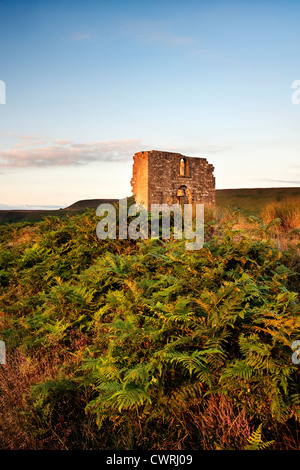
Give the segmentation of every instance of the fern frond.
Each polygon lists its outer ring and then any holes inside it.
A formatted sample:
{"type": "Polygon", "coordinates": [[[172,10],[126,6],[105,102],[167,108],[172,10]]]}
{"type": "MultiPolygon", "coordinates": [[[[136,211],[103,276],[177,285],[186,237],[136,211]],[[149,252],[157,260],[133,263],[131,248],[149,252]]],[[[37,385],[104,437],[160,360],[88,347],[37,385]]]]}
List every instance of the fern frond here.
{"type": "Polygon", "coordinates": [[[127,371],[124,377],[124,382],[127,383],[144,384],[148,382],[149,378],[149,374],[146,366],[142,364],[138,364],[138,365],[131,369],[127,371]]]}
{"type": "Polygon", "coordinates": [[[197,382],[195,383],[180,387],[178,390],[172,392],[171,398],[169,399],[169,403],[171,407],[177,407],[188,406],[189,402],[189,400],[194,399],[199,399],[199,398],[202,394],[202,387],[203,387],[201,382],[197,382]]]}
{"type": "Polygon", "coordinates": [[[173,350],[167,352],[165,351],[161,351],[155,354],[164,362],[169,363],[175,363],[182,366],[188,371],[191,376],[193,372],[197,373],[201,373],[205,367],[207,362],[206,355],[215,353],[219,353],[219,350],[211,349],[206,349],[208,350],[198,351],[199,350],[194,351],[190,354],[186,352],[182,352],[173,350]]]}
{"type": "Polygon", "coordinates": [[[245,450],[264,450],[271,446],[275,441],[273,440],[267,442],[263,442],[262,439],[262,423],[260,423],[257,429],[252,432],[248,439],[249,444],[245,446],[245,450]]]}

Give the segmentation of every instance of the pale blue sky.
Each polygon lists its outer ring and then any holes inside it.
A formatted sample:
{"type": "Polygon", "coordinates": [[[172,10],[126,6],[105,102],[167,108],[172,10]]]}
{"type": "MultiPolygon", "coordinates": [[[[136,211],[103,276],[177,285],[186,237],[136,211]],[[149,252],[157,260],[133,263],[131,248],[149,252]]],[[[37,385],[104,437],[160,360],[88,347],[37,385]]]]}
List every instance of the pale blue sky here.
{"type": "Polygon", "coordinates": [[[300,79],[299,47],[300,41],[300,3],[295,1],[195,1],[191,0],[115,1],[28,1],[0,0],[0,79],[6,83],[6,105],[0,105],[0,207],[45,206],[64,207],[79,199],[121,197],[131,195],[130,183],[133,154],[138,151],[155,149],[179,152],[186,155],[204,157],[214,164],[217,188],[300,186],[300,106],[292,103],[292,82],[300,79]]]}

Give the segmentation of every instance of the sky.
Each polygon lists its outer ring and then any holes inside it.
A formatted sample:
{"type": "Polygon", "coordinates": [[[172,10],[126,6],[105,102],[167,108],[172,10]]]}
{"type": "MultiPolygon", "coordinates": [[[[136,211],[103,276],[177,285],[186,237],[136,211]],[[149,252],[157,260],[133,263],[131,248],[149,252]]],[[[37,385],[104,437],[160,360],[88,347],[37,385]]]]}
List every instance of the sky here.
{"type": "Polygon", "coordinates": [[[300,33],[300,1],[295,1],[147,0],[64,0],[60,1],[0,0],[0,208],[64,208],[80,199],[121,198],[131,195],[132,156],[142,150],[163,150],[206,159],[215,166],[216,188],[296,187],[300,185],[300,64],[299,55],[300,33]]]}

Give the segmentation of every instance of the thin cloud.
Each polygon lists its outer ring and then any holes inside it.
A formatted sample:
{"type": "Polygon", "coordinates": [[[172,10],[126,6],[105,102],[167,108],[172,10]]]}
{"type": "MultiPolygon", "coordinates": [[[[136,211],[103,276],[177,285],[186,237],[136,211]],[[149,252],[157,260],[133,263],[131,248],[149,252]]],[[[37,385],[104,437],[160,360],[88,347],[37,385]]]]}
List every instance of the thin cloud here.
{"type": "Polygon", "coordinates": [[[141,22],[131,22],[124,25],[122,30],[123,34],[144,43],[157,43],[165,45],[174,46],[183,46],[190,45],[194,43],[193,37],[174,34],[169,28],[167,24],[160,22],[149,22],[143,21],[141,22]]]}
{"type": "Polygon", "coordinates": [[[44,205],[29,205],[31,204],[9,205],[0,203],[0,210],[53,210],[62,208],[60,207],[62,206],[44,205]]]}
{"type": "Polygon", "coordinates": [[[203,154],[213,154],[223,152],[230,149],[232,145],[228,144],[216,144],[200,143],[198,149],[199,152],[203,154]]]}
{"type": "Polygon", "coordinates": [[[93,35],[91,33],[87,32],[80,32],[70,36],[70,39],[73,41],[87,41],[93,39],[93,35]]]}
{"type": "Polygon", "coordinates": [[[10,150],[0,151],[0,168],[22,168],[35,167],[72,166],[85,165],[94,162],[123,162],[128,161],[132,158],[133,154],[141,149],[140,141],[133,140],[110,141],[87,143],[69,143],[66,141],[59,141],[57,140],[49,145],[25,147],[20,148],[19,145],[10,150]]]}
{"type": "Polygon", "coordinates": [[[269,179],[263,179],[263,181],[275,182],[278,183],[293,184],[300,185],[300,180],[285,180],[269,179]]]}
{"type": "Polygon", "coordinates": [[[69,140],[56,139],[52,141],[54,142],[52,143],[59,145],[67,145],[71,143],[73,141],[69,140]]]}
{"type": "Polygon", "coordinates": [[[18,140],[18,142],[15,146],[14,148],[22,148],[29,145],[32,146],[39,146],[47,144],[47,140],[43,139],[41,139],[41,136],[37,135],[27,135],[19,134],[15,132],[8,131],[3,134],[7,137],[13,137],[13,138],[18,140]]]}
{"type": "MultiPolygon", "coordinates": [[[[23,135],[19,136],[20,139],[27,141],[31,141],[36,139],[36,136],[34,135],[23,135]]],[[[18,134],[16,135],[18,136],[18,134]]]]}
{"type": "Polygon", "coordinates": [[[27,142],[30,141],[34,141],[40,139],[40,136],[38,135],[28,135],[20,134],[12,131],[8,131],[4,133],[5,136],[12,137],[19,139],[21,141],[27,142]]]}
{"type": "Polygon", "coordinates": [[[188,156],[196,156],[200,157],[209,154],[221,153],[233,147],[233,144],[229,143],[219,144],[213,144],[204,142],[200,142],[195,146],[188,146],[184,145],[180,146],[179,145],[164,147],[166,151],[182,153],[188,156]]]}
{"type": "MultiPolygon", "coordinates": [[[[41,146],[46,144],[48,142],[45,140],[38,140],[30,142],[29,141],[29,145],[34,146],[41,146]]],[[[24,146],[24,142],[19,142],[21,143],[16,144],[15,148],[17,149],[18,148],[23,148],[24,146]]]]}

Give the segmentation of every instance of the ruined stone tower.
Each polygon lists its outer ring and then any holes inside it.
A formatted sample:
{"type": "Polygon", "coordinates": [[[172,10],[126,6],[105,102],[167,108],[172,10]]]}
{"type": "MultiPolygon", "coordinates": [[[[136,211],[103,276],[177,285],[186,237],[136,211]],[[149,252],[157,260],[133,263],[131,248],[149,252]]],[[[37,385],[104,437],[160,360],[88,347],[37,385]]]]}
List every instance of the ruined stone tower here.
{"type": "Polygon", "coordinates": [[[134,161],[133,166],[133,176],[131,180],[132,192],[135,197],[137,204],[144,204],[148,211],[152,204],[161,204],[166,203],[170,205],[177,203],[193,203],[215,204],[215,179],[213,175],[214,166],[209,164],[205,158],[189,157],[176,153],[151,150],[137,153],[133,157],[134,161]]]}

